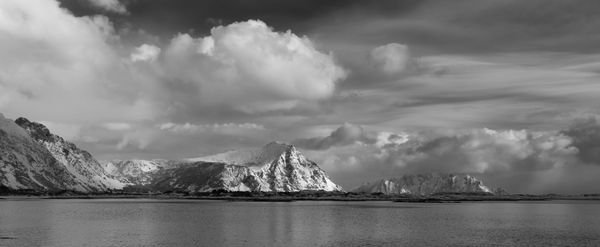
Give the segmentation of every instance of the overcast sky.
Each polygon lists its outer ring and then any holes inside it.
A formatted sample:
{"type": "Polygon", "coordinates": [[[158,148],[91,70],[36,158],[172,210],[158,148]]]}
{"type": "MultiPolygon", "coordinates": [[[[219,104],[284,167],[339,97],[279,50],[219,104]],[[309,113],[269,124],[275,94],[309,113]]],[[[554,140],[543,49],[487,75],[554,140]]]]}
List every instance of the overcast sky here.
{"type": "Polygon", "coordinates": [[[346,190],[367,181],[409,173],[440,172],[473,173],[492,186],[502,186],[511,192],[544,193],[598,192],[600,171],[600,1],[559,0],[359,1],[333,0],[263,1],[73,0],[0,0],[0,112],[12,119],[22,116],[46,124],[51,130],[92,153],[98,159],[170,159],[196,157],[240,148],[259,147],[275,139],[296,144],[308,158],[316,161],[346,190]]]}

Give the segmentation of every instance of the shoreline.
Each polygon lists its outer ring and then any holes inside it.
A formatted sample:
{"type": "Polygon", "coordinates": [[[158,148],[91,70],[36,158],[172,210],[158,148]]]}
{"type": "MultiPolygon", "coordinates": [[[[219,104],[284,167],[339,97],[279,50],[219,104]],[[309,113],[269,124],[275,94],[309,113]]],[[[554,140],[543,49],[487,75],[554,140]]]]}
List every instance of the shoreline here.
{"type": "Polygon", "coordinates": [[[360,195],[328,195],[316,196],[294,195],[247,195],[243,196],[235,195],[191,195],[169,194],[97,194],[95,195],[0,195],[0,200],[22,199],[25,200],[29,199],[36,200],[59,199],[63,200],[74,199],[137,199],[192,200],[215,200],[237,202],[283,202],[306,201],[383,201],[413,203],[450,203],[473,202],[499,202],[532,201],[558,201],[565,200],[588,201],[600,201],[600,195],[524,195],[520,194],[512,195],[504,195],[500,196],[492,195],[452,194],[446,194],[426,196],[375,195],[368,194],[360,195]]]}

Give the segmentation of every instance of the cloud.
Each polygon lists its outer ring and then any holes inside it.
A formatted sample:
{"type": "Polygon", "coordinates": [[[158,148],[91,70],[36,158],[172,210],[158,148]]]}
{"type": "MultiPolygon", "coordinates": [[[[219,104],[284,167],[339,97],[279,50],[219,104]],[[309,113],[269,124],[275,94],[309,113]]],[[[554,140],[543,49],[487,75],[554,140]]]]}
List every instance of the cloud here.
{"type": "Polygon", "coordinates": [[[409,67],[410,57],[408,47],[404,45],[396,43],[392,43],[376,47],[371,50],[369,58],[372,65],[376,70],[388,76],[392,76],[397,75],[405,71],[409,67]]]}
{"type": "Polygon", "coordinates": [[[597,119],[593,117],[588,117],[590,118],[576,120],[568,129],[563,131],[564,134],[572,138],[573,140],[572,147],[579,149],[578,156],[582,162],[589,164],[600,165],[600,125],[597,120],[597,119]]]}
{"type": "Polygon", "coordinates": [[[571,139],[566,136],[552,132],[538,132],[507,130],[501,131],[486,129],[480,129],[452,136],[445,136],[417,143],[407,148],[402,146],[384,149],[380,155],[384,160],[394,161],[397,165],[405,166],[410,170],[419,171],[430,171],[485,173],[516,171],[533,171],[550,169],[556,166],[569,164],[573,161],[573,156],[578,150],[571,147],[571,139]]]}
{"type": "Polygon", "coordinates": [[[145,149],[155,141],[159,137],[158,133],[149,128],[139,128],[129,132],[124,133],[123,137],[120,142],[116,145],[117,149],[121,150],[125,148],[129,145],[132,145],[142,150],[145,149]]]}
{"type": "Polygon", "coordinates": [[[128,130],[132,128],[131,124],[126,123],[122,123],[115,122],[111,123],[106,123],[102,126],[109,130],[113,130],[117,131],[128,130]]]}
{"type": "Polygon", "coordinates": [[[94,126],[89,126],[84,129],[78,140],[82,143],[84,147],[89,145],[101,150],[104,155],[97,158],[104,159],[112,159],[122,157],[129,159],[135,158],[150,159],[158,158],[165,159],[179,159],[189,157],[196,157],[223,152],[228,150],[261,146],[271,141],[272,130],[255,123],[232,123],[198,124],[186,123],[180,124],[169,122],[158,124],[148,122],[132,125],[128,128],[111,129],[105,124],[94,126]],[[209,145],[202,145],[209,142],[209,145]]]}
{"type": "Polygon", "coordinates": [[[321,39],[334,44],[366,44],[375,45],[379,42],[401,42],[409,45],[412,49],[451,54],[464,53],[490,53],[512,51],[536,51],[545,50],[575,52],[598,52],[597,45],[600,35],[588,30],[594,30],[600,22],[599,17],[593,14],[600,9],[599,3],[586,0],[565,1],[555,0],[532,0],[525,3],[516,0],[494,1],[485,1],[463,0],[449,2],[445,1],[395,1],[391,0],[360,4],[360,11],[355,8],[342,8],[327,19],[322,18],[314,22],[314,32],[322,35],[321,39]]]}
{"type": "Polygon", "coordinates": [[[265,130],[265,127],[261,125],[253,123],[244,123],[238,124],[234,123],[214,124],[206,124],[200,125],[187,123],[183,124],[177,124],[170,122],[158,125],[158,128],[161,130],[168,131],[176,133],[185,133],[208,132],[219,132],[225,134],[235,134],[239,132],[243,132],[249,130],[258,131],[265,130]]]}
{"type": "MultiPolygon", "coordinates": [[[[124,150],[131,146],[150,148],[159,135],[181,136],[177,133],[157,130],[156,124],[171,122],[180,125],[208,126],[210,122],[233,123],[220,125],[210,138],[217,139],[221,135],[261,129],[262,123],[237,125],[237,123],[254,123],[257,118],[279,114],[283,111],[324,100],[333,95],[338,81],[344,79],[345,71],[335,62],[334,55],[319,51],[309,38],[289,32],[275,32],[262,21],[247,21],[214,28],[208,37],[195,38],[188,34],[180,34],[162,46],[145,43],[131,47],[122,41],[121,33],[106,16],[86,16],[76,17],[55,1],[29,1],[7,0],[0,3],[0,111],[13,118],[21,116],[50,123],[56,127],[56,133],[74,140],[92,140],[100,146],[88,145],[88,149],[101,157],[111,151],[106,147],[119,145],[124,150]],[[77,126],[77,132],[61,126],[77,126]],[[115,131],[109,136],[106,130],[115,131]]],[[[166,147],[160,153],[170,155],[174,147],[166,147]]],[[[253,137],[264,144],[272,137],[253,137]]],[[[197,140],[192,146],[203,145],[197,140]]],[[[229,137],[227,145],[234,141],[229,137]]],[[[244,140],[239,143],[253,142],[244,140]]]]}
{"type": "Polygon", "coordinates": [[[323,150],[328,149],[333,146],[339,146],[350,145],[356,143],[365,143],[372,144],[376,142],[376,137],[371,134],[366,132],[361,126],[348,123],[346,123],[341,126],[332,132],[329,136],[325,137],[319,137],[304,139],[298,139],[293,141],[293,145],[294,144],[302,148],[318,150],[323,150]]]}
{"type": "Polygon", "coordinates": [[[213,28],[209,36],[194,38],[188,34],[178,34],[162,49],[156,45],[142,44],[130,52],[118,42],[120,38],[108,18],[101,16],[87,17],[76,17],[59,6],[55,1],[32,2],[14,1],[3,1],[0,5],[0,11],[4,12],[0,20],[0,51],[3,55],[0,71],[0,108],[10,116],[26,112],[35,119],[54,122],[76,123],[145,121],[159,117],[171,120],[197,120],[200,114],[231,119],[246,114],[284,110],[326,99],[334,93],[338,81],[344,78],[345,70],[335,63],[334,55],[320,52],[307,37],[298,36],[289,31],[283,33],[274,31],[262,21],[246,21],[213,28]],[[48,26],[61,27],[49,30],[48,26]]]}
{"type": "MultiPolygon", "coordinates": [[[[414,57],[414,62],[418,64],[419,74],[405,74],[397,80],[389,80],[385,83],[378,83],[374,75],[365,73],[362,81],[353,82],[355,87],[345,87],[347,81],[342,84],[342,88],[324,108],[329,112],[328,119],[339,122],[348,121],[383,127],[393,130],[400,126],[406,129],[424,130],[428,128],[439,129],[481,128],[506,129],[558,130],[564,128],[576,116],[566,116],[578,111],[599,113],[593,106],[600,102],[597,96],[600,92],[600,88],[595,86],[595,82],[600,76],[595,72],[575,70],[571,67],[578,64],[586,64],[599,59],[597,54],[586,55],[544,52],[546,53],[514,53],[474,56],[445,55],[414,57]]],[[[356,80],[355,73],[347,79],[356,80]]]]}
{"type": "Polygon", "coordinates": [[[117,120],[136,120],[151,117],[152,110],[148,102],[139,97],[139,85],[142,81],[135,78],[135,69],[124,64],[118,50],[114,48],[114,43],[118,40],[111,22],[104,16],[76,17],[64,9],[55,1],[16,1],[10,0],[0,2],[0,53],[3,57],[0,61],[0,98],[2,102],[0,110],[12,116],[26,115],[34,120],[77,124],[117,120]]]}
{"type": "Polygon", "coordinates": [[[123,4],[117,0],[89,0],[92,5],[103,10],[120,14],[126,14],[128,13],[126,8],[124,4],[123,4]]]}
{"type": "Polygon", "coordinates": [[[140,46],[135,48],[134,52],[130,55],[130,59],[132,62],[143,61],[153,62],[157,59],[161,51],[162,50],[158,47],[153,45],[143,44],[140,46]]]}
{"type": "Polygon", "coordinates": [[[307,37],[300,37],[289,31],[283,33],[275,32],[262,21],[252,20],[213,28],[210,36],[194,38],[187,34],[180,34],[173,38],[165,51],[165,66],[170,76],[180,82],[196,88],[198,94],[196,98],[203,105],[221,105],[228,106],[240,111],[251,113],[285,109],[289,109],[304,101],[313,101],[327,98],[333,94],[336,82],[345,76],[344,70],[336,64],[332,55],[319,52],[307,37]]]}
{"type": "Polygon", "coordinates": [[[342,89],[353,89],[376,88],[383,87],[381,85],[404,84],[404,79],[408,77],[417,75],[424,71],[424,70],[418,62],[419,57],[415,57],[411,53],[408,45],[393,42],[381,45],[359,44],[348,45],[343,42],[338,42],[330,45],[335,47],[336,56],[340,62],[348,71],[348,75],[341,85],[342,89]]]}

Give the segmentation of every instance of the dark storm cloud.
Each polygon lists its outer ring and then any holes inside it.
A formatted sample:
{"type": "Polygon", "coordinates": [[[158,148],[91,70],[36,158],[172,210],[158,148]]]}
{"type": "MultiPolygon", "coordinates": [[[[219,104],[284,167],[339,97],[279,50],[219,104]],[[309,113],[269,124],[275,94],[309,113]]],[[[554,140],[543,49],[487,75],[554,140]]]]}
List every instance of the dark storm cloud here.
{"type": "MultiPolygon", "coordinates": [[[[192,30],[200,34],[206,34],[212,27],[250,19],[259,19],[266,22],[277,30],[285,30],[290,29],[300,33],[304,33],[318,25],[315,21],[340,10],[382,13],[396,13],[411,9],[419,3],[415,0],[370,2],[355,0],[333,0],[329,1],[311,0],[297,0],[287,1],[271,0],[257,1],[235,0],[208,0],[204,1],[184,0],[176,1],[166,0],[141,1],[137,0],[121,0],[131,14],[119,16],[110,13],[112,20],[120,24],[128,23],[153,33],[171,35],[181,32],[188,32],[192,30]]],[[[76,15],[89,15],[101,12],[88,2],[92,0],[61,0],[62,5],[72,11],[76,15]]]]}
{"type": "Polygon", "coordinates": [[[582,119],[576,120],[574,124],[568,129],[562,132],[566,135],[570,136],[573,140],[573,146],[579,150],[578,157],[585,163],[597,165],[600,165],[600,125],[596,118],[588,118],[586,119],[582,119]]]}

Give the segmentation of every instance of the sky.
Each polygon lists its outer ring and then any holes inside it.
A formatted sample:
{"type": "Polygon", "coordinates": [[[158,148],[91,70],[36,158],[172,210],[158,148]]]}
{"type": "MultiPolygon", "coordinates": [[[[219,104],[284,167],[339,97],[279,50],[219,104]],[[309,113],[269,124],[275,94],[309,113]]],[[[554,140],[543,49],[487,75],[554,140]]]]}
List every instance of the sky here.
{"type": "Polygon", "coordinates": [[[12,119],[22,116],[45,124],[55,133],[91,152],[98,160],[125,159],[172,159],[196,157],[243,148],[259,147],[276,140],[291,143],[326,170],[332,179],[348,190],[368,181],[408,174],[438,172],[474,174],[489,185],[517,193],[597,193],[600,182],[600,20],[600,2],[592,0],[532,0],[382,1],[334,0],[250,1],[84,0],[0,0],[0,112],[12,119]]]}

